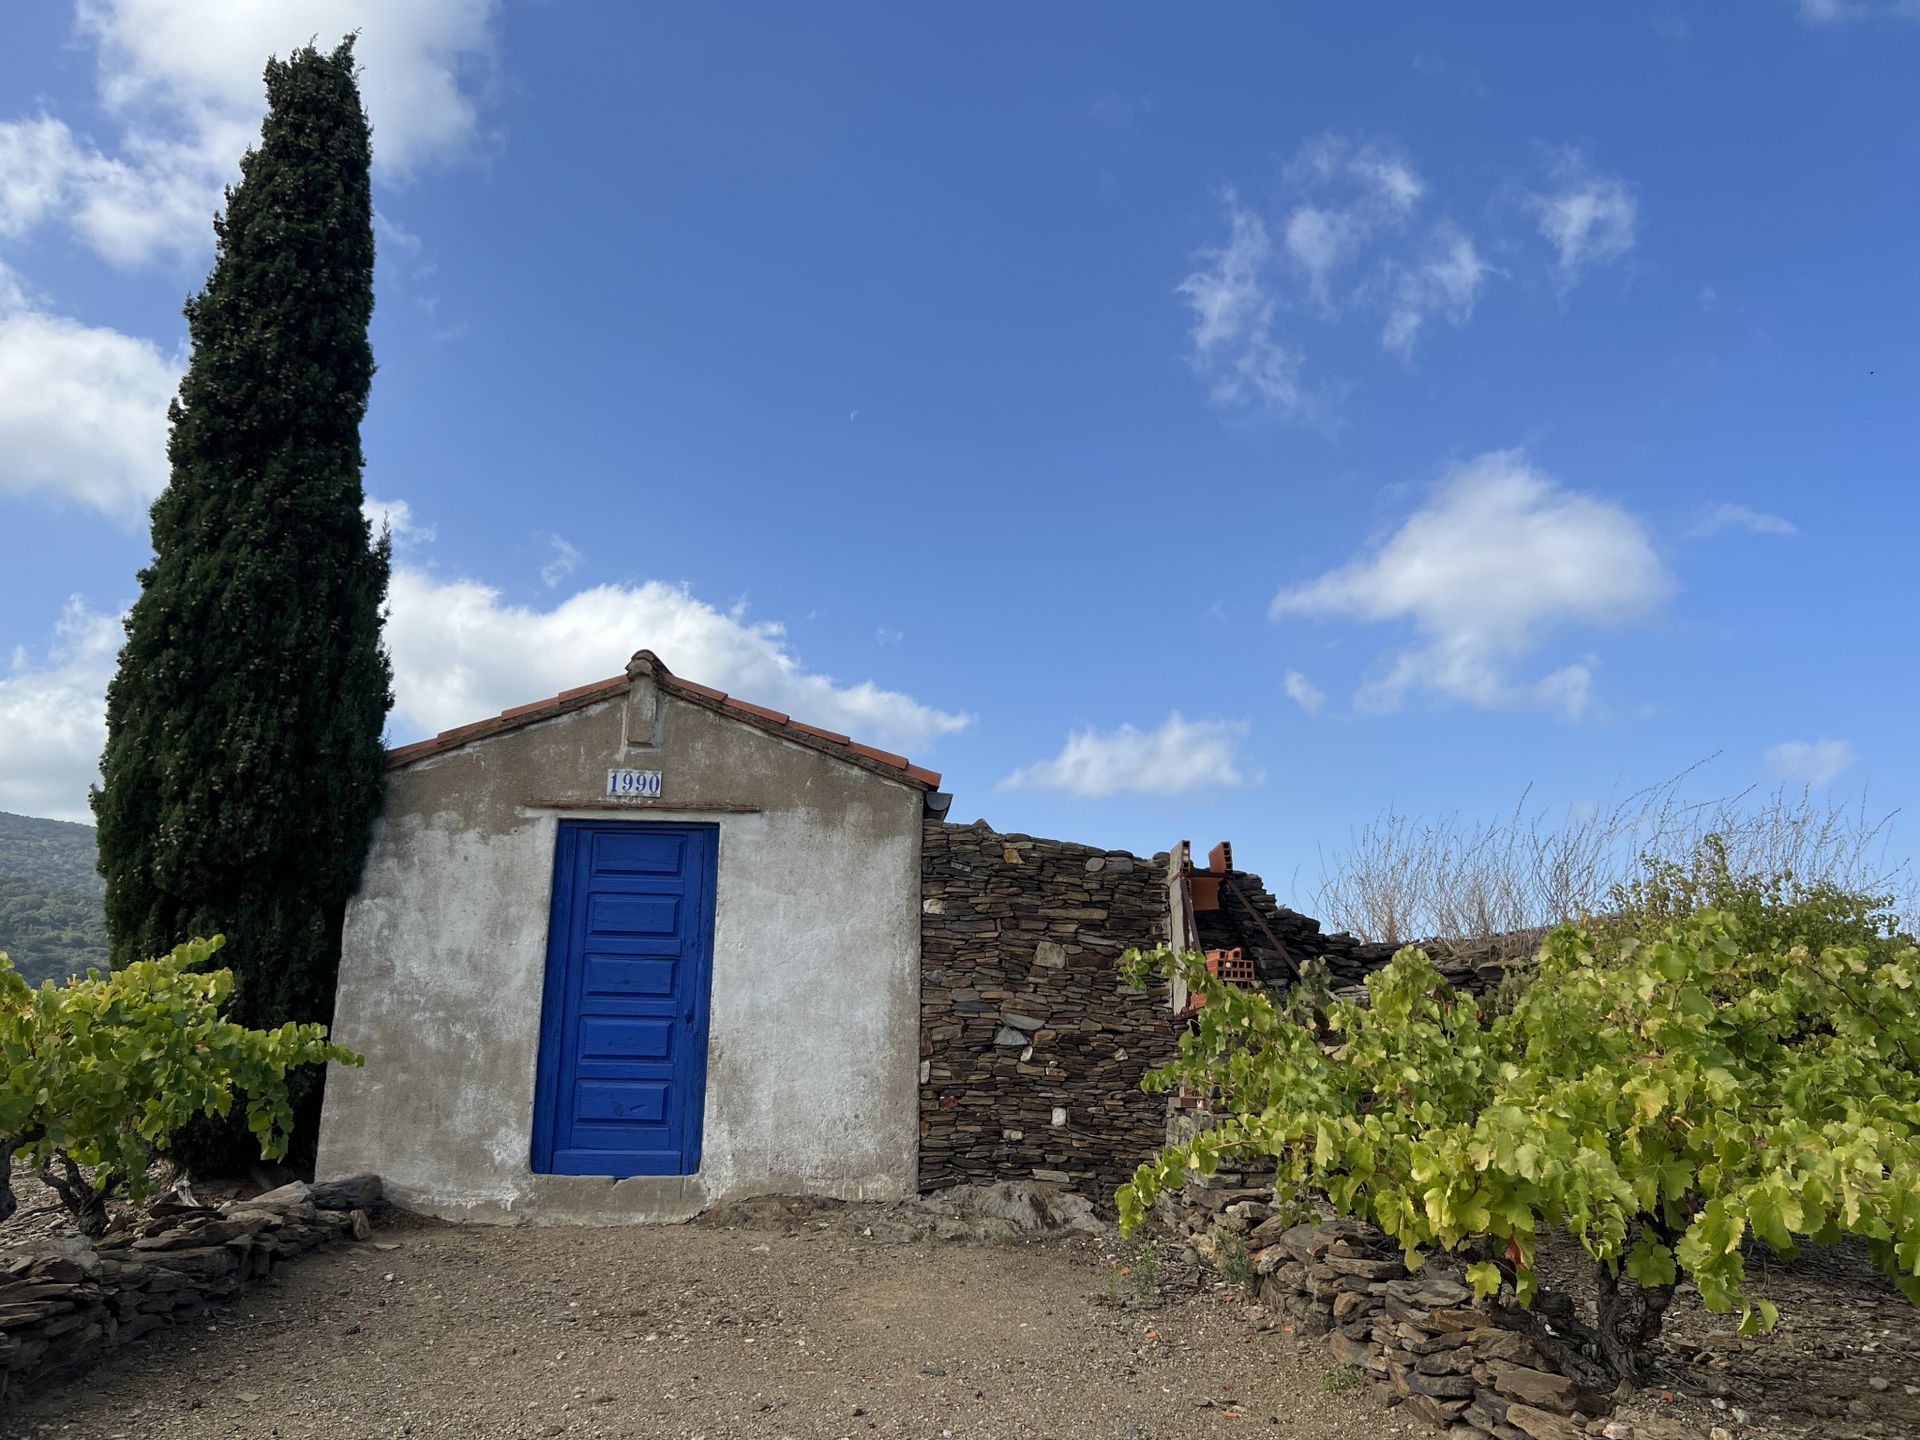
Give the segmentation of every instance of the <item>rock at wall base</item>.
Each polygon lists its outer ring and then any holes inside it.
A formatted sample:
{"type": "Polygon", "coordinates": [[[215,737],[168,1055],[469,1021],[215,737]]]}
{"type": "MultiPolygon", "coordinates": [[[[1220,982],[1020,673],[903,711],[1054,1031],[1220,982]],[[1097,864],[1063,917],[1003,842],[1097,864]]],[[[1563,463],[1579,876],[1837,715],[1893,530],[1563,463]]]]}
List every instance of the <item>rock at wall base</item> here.
{"type": "Polygon", "coordinates": [[[1339,1331],[1333,1331],[1326,1339],[1326,1352],[1341,1364],[1354,1367],[1365,1367],[1374,1349],[1372,1341],[1353,1338],[1339,1331]]]}
{"type": "Polygon", "coordinates": [[[1466,1401],[1462,1399],[1447,1400],[1416,1393],[1406,1398],[1405,1407],[1408,1413],[1415,1415],[1437,1429],[1448,1429],[1466,1408],[1466,1401]]]}
{"type": "Polygon", "coordinates": [[[1505,1424],[1534,1440],[1585,1440],[1585,1426],[1563,1415],[1516,1402],[1508,1407],[1505,1424]]]}

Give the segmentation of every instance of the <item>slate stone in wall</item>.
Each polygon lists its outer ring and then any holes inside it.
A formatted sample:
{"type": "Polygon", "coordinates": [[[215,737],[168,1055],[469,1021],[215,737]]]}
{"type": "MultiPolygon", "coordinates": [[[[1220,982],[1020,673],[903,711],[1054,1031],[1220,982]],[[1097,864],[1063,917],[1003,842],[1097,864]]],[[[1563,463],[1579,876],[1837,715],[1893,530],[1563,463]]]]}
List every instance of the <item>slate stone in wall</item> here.
{"type": "Polygon", "coordinates": [[[1140,1075],[1174,1055],[1176,1037],[1164,987],[1145,992],[1124,987],[1116,965],[1125,949],[1164,944],[1168,931],[1164,854],[1153,858],[994,831],[982,821],[966,826],[929,821],[923,836],[920,1189],[930,1191],[961,1183],[1036,1178],[1071,1184],[1100,1203],[1164,1142],[1165,1100],[1139,1091],[1140,1075]]]}
{"type": "Polygon", "coordinates": [[[1362,1370],[1431,1427],[1458,1435],[1460,1427],[1501,1440],[1575,1440],[1586,1432],[1583,1417],[1606,1414],[1610,1399],[1584,1390],[1556,1371],[1522,1334],[1498,1326],[1490,1313],[1476,1306],[1459,1261],[1432,1253],[1416,1274],[1405,1271],[1398,1248],[1374,1227],[1343,1218],[1292,1225],[1271,1211],[1272,1190],[1236,1191],[1213,1184],[1185,1186],[1162,1214],[1205,1262],[1216,1265],[1227,1245],[1243,1247],[1259,1303],[1291,1318],[1298,1333],[1316,1337],[1337,1362],[1362,1370]]]}
{"type": "MultiPolygon", "coordinates": [[[[1289,982],[1292,972],[1286,961],[1301,965],[1311,958],[1325,963],[1333,990],[1350,991],[1391,960],[1399,945],[1360,941],[1345,932],[1324,933],[1318,920],[1278,904],[1257,874],[1230,869],[1221,888],[1220,909],[1195,916],[1204,948],[1240,948],[1254,960],[1262,983],[1279,988],[1289,982]]],[[[1515,960],[1532,956],[1544,932],[1535,930],[1477,939],[1426,939],[1417,942],[1453,986],[1471,993],[1486,993],[1497,986],[1515,960]]]]}

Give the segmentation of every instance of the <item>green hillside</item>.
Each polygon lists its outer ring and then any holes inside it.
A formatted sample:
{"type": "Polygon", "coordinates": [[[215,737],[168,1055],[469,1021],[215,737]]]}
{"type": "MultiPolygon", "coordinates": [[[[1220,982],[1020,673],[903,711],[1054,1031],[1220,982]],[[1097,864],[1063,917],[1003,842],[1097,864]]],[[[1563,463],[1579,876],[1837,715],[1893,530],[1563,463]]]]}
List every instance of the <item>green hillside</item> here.
{"type": "Polygon", "coordinates": [[[95,869],[95,834],[90,826],[0,812],[0,950],[8,953],[16,969],[31,982],[83,972],[88,966],[106,967],[106,940],[101,900],[103,882],[95,869]]]}

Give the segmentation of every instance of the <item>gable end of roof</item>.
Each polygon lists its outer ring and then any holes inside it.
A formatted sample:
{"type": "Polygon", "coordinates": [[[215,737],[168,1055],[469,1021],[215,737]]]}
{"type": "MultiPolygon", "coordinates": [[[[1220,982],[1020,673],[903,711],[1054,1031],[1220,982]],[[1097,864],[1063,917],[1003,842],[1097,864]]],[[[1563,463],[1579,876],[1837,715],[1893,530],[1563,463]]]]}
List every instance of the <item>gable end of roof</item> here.
{"type": "Polygon", "coordinates": [[[827,755],[883,778],[926,792],[939,788],[940,773],[911,763],[906,757],[852,741],[850,737],[793,720],[788,714],[728,696],[725,692],[677,677],[649,650],[636,652],[624,674],[508,709],[495,716],[444,731],[435,736],[387,750],[387,769],[396,770],[485,740],[624,696],[635,678],[650,676],[661,692],[766,733],[827,755]]]}

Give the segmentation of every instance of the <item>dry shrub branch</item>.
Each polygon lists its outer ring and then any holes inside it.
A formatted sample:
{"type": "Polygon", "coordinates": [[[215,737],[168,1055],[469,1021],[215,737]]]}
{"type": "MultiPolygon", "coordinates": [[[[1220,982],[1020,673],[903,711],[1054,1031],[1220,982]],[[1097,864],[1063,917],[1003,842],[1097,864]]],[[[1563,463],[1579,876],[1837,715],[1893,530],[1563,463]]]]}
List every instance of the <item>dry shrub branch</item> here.
{"type": "Polygon", "coordinates": [[[1752,787],[1714,799],[1689,799],[1705,760],[1664,781],[1559,817],[1531,803],[1531,786],[1505,817],[1481,822],[1458,813],[1422,821],[1390,808],[1350,834],[1344,847],[1322,853],[1316,912],[1329,926],[1375,942],[1399,943],[1434,937],[1478,939],[1604,915],[1618,886],[1629,883],[1648,860],[1687,864],[1709,835],[1724,842],[1726,867],[1736,876],[1790,876],[1806,884],[1827,883],[1852,893],[1890,897],[1893,908],[1910,922],[1920,910],[1920,890],[1911,861],[1891,852],[1894,812],[1876,813],[1863,792],[1849,801],[1832,800],[1806,789],[1752,787]]]}

